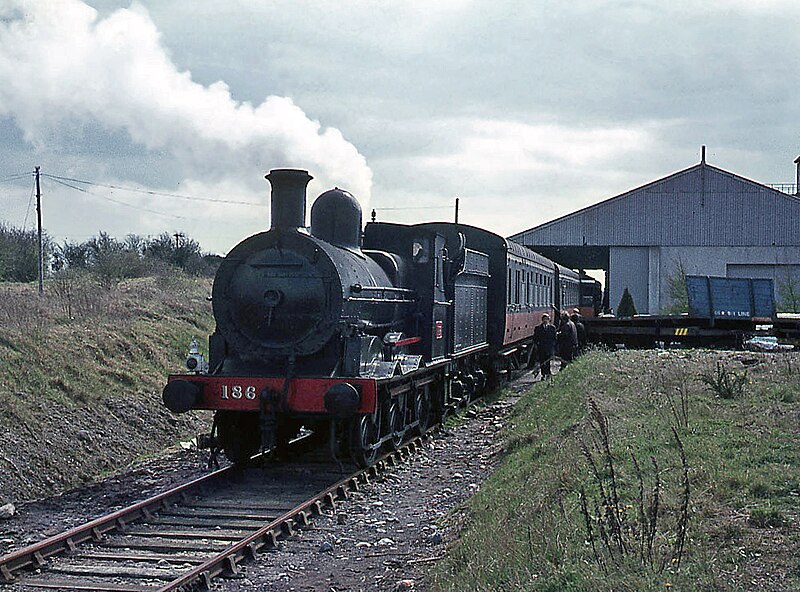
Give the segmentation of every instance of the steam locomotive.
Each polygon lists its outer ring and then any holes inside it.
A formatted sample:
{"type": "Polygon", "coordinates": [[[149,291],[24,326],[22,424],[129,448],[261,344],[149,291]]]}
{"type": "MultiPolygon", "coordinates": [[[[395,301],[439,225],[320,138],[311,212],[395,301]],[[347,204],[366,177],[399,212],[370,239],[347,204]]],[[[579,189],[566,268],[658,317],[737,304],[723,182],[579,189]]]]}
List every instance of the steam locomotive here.
{"type": "Polygon", "coordinates": [[[338,187],[321,194],[312,205],[310,229],[305,225],[306,187],[312,177],[304,170],[274,169],[266,177],[272,185],[271,229],[242,240],[221,263],[213,283],[212,300],[216,329],[209,338],[207,363],[196,346],[187,360],[188,373],[170,375],[162,396],[165,404],[175,414],[195,409],[215,410],[212,432],[203,439],[207,446],[222,450],[232,462],[244,462],[261,449],[282,450],[301,428],[328,439],[335,454],[349,453],[360,466],[372,465],[382,449],[397,447],[411,434],[425,432],[433,422],[528,363],[532,354],[532,332],[546,311],[580,306],[582,281],[578,274],[492,232],[467,225],[448,223],[399,224],[371,222],[362,230],[362,211],[356,198],[338,187]]]}

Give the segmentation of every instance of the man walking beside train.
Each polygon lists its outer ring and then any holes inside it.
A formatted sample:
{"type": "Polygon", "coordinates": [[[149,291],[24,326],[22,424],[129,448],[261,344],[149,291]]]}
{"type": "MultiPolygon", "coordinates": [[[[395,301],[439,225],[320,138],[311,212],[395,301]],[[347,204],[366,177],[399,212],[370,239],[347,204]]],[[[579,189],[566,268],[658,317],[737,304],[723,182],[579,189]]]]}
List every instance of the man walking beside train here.
{"type": "Polygon", "coordinates": [[[573,360],[578,346],[578,339],[577,328],[568,315],[567,311],[561,311],[560,324],[556,335],[558,355],[562,362],[562,368],[573,360]]]}
{"type": "Polygon", "coordinates": [[[576,328],[577,334],[577,341],[576,356],[583,352],[586,346],[586,329],[584,324],[581,319],[582,319],[579,309],[573,307],[570,317],[576,328]]]}
{"type": "Polygon", "coordinates": [[[542,315],[542,322],[534,330],[533,337],[536,348],[537,359],[543,379],[551,377],[551,372],[550,363],[555,353],[556,341],[556,330],[555,326],[551,324],[549,315],[546,313],[542,315]]]}

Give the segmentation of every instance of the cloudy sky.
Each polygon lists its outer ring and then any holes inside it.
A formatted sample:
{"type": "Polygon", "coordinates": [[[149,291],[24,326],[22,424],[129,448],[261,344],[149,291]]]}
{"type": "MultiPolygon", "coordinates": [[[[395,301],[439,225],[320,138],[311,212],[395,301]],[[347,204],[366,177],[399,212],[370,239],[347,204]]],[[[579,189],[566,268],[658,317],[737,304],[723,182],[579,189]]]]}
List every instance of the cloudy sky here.
{"type": "Polygon", "coordinates": [[[0,221],[32,227],[31,177],[16,177],[42,166],[44,226],[54,239],[82,241],[103,229],[118,237],[185,231],[207,250],[224,253],[245,236],[269,227],[267,170],[278,167],[306,168],[314,177],[309,198],[334,185],[351,190],[379,219],[406,222],[452,218],[454,198],[460,197],[462,221],[510,235],[697,163],[706,143],[709,163],[763,183],[794,183],[800,115],[800,4],[794,0],[619,1],[375,0],[338,1],[288,0],[140,0],[0,0],[0,221]]]}

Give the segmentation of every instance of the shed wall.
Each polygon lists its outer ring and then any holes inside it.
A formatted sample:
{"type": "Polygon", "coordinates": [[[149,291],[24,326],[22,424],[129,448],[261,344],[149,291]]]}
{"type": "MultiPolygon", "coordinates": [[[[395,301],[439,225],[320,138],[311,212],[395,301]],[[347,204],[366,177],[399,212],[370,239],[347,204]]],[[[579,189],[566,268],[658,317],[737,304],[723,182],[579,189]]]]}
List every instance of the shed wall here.
{"type": "Polygon", "coordinates": [[[645,247],[625,247],[610,249],[609,298],[610,306],[616,311],[626,287],[631,295],[638,313],[647,313],[649,309],[649,249],[645,247]]]}

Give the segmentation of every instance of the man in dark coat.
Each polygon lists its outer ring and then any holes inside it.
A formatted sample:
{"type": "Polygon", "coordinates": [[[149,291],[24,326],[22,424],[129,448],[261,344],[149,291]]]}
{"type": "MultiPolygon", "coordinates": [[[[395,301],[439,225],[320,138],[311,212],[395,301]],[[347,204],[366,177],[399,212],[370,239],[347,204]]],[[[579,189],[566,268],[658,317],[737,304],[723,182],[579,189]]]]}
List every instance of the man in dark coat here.
{"type": "Polygon", "coordinates": [[[585,349],[586,343],[586,329],[584,324],[582,321],[579,309],[574,308],[570,317],[576,328],[578,344],[576,351],[576,355],[580,354],[585,349]]]}
{"type": "Polygon", "coordinates": [[[566,365],[573,360],[578,344],[577,330],[574,323],[570,319],[567,311],[562,311],[561,316],[561,321],[557,333],[557,349],[559,358],[562,360],[562,367],[566,365]]]}
{"type": "Polygon", "coordinates": [[[543,379],[551,376],[550,362],[555,354],[556,340],[556,330],[555,326],[551,324],[549,315],[546,313],[542,315],[542,320],[541,324],[535,327],[533,337],[536,348],[537,358],[543,379]]]}

